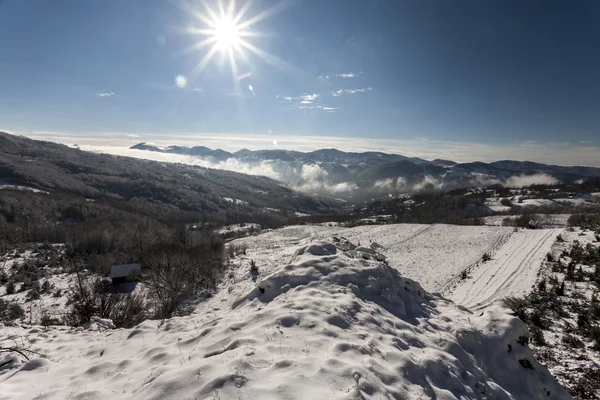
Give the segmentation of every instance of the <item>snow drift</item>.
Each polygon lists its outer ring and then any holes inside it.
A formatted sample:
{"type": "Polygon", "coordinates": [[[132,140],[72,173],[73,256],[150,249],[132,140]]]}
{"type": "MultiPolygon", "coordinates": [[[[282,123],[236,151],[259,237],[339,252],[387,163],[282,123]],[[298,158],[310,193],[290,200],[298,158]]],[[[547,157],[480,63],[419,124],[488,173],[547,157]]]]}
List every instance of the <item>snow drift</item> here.
{"type": "Polygon", "coordinates": [[[39,328],[7,327],[2,329],[3,338],[27,336],[35,349],[46,353],[47,357],[0,370],[0,399],[28,398],[61,399],[66,397],[92,399],[126,398],[135,399],[422,399],[567,399],[571,397],[535,359],[527,345],[527,328],[518,320],[492,308],[478,316],[444,298],[429,294],[415,281],[405,278],[383,262],[359,257],[329,242],[316,242],[298,249],[289,265],[281,266],[248,289],[247,281],[230,284],[209,302],[202,304],[195,315],[165,321],[147,321],[132,329],[111,329],[107,331],[73,330],[63,327],[39,328]],[[236,298],[236,286],[244,288],[236,298]]]}

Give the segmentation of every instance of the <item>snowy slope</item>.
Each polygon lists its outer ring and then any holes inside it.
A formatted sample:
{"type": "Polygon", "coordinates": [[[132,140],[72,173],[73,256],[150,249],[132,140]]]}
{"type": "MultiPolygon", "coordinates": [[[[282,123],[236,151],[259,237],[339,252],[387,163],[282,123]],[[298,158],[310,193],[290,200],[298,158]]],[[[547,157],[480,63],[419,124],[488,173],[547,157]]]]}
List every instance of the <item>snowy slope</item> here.
{"type": "MultiPolygon", "coordinates": [[[[45,331],[39,328],[5,327],[0,331],[4,343],[11,337],[28,337],[31,348],[47,355],[11,369],[0,369],[0,399],[251,399],[567,399],[571,398],[542,365],[535,361],[523,338],[526,334],[525,324],[494,309],[475,315],[442,298],[430,295],[416,282],[403,277],[394,269],[380,262],[351,258],[329,243],[318,242],[301,249],[289,265],[282,264],[271,274],[250,285],[246,282],[231,283],[212,299],[201,305],[195,315],[161,321],[147,321],[133,329],[108,330],[104,332],[53,327],[45,331]]],[[[234,271],[238,280],[243,271],[234,271]]]]}
{"type": "Polygon", "coordinates": [[[482,309],[503,297],[511,295],[522,295],[531,291],[546,255],[551,249],[557,235],[561,233],[563,229],[550,229],[546,230],[522,230],[512,235],[509,239],[494,255],[491,261],[482,264],[472,271],[471,277],[463,281],[452,292],[449,297],[458,304],[474,309],[482,309]]]}

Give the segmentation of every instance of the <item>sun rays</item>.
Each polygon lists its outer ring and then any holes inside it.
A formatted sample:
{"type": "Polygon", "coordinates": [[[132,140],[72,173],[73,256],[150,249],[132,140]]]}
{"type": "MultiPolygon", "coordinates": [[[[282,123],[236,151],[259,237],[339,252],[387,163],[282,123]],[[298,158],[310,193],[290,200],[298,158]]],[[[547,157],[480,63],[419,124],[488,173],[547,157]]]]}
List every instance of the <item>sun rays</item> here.
{"type": "Polygon", "coordinates": [[[178,3],[179,7],[192,17],[192,24],[185,29],[180,29],[183,33],[197,37],[199,39],[184,51],[187,53],[192,52],[206,52],[191,73],[189,78],[194,81],[215,57],[220,56],[221,63],[228,62],[234,81],[239,82],[241,76],[248,76],[248,71],[239,72],[238,62],[240,59],[249,63],[248,53],[256,56],[268,63],[283,69],[293,69],[293,67],[271,54],[263,50],[251,42],[254,37],[265,36],[255,29],[257,24],[281,11],[289,5],[290,1],[282,1],[268,9],[249,17],[252,1],[248,0],[238,7],[235,0],[217,0],[212,2],[213,7],[205,0],[201,0],[197,2],[183,1],[178,3]]]}

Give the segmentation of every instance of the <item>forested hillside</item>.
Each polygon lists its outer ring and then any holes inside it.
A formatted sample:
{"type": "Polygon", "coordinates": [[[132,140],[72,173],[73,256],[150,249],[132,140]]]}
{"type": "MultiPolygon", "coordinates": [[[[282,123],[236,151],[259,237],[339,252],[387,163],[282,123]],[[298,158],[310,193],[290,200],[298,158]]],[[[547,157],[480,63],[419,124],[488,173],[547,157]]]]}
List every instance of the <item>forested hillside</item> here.
{"type": "Polygon", "coordinates": [[[157,215],[185,212],[204,213],[222,215],[226,221],[239,219],[234,215],[243,214],[264,213],[266,208],[285,216],[289,213],[319,213],[331,210],[328,204],[298,193],[271,179],[232,172],[179,164],[159,162],[87,152],[56,143],[32,140],[0,132],[0,182],[4,185],[19,185],[53,193],[73,195],[95,200],[106,199],[123,200],[139,208],[146,209],[157,215]]]}

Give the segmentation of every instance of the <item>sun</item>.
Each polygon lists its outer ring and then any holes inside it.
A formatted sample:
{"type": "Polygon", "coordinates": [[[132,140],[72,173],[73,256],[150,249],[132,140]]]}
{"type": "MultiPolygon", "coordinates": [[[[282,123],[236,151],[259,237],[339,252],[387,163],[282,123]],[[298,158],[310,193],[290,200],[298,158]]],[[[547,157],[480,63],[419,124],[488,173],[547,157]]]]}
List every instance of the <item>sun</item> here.
{"type": "Polygon", "coordinates": [[[235,23],[234,20],[227,16],[219,20],[215,21],[214,28],[214,34],[215,43],[219,50],[227,53],[233,49],[239,50],[240,42],[242,35],[238,27],[235,23]]]}
{"type": "Polygon", "coordinates": [[[250,17],[246,17],[249,12],[252,1],[248,0],[238,8],[235,0],[213,0],[217,7],[211,7],[206,0],[200,0],[201,7],[197,7],[197,3],[192,3],[182,0],[179,7],[192,17],[192,24],[180,31],[200,38],[184,51],[186,52],[207,51],[192,72],[191,79],[196,79],[217,53],[221,53],[221,60],[228,60],[234,79],[248,75],[238,73],[238,58],[248,61],[247,52],[259,57],[268,63],[284,69],[290,69],[290,65],[261,49],[252,43],[252,39],[263,35],[255,29],[255,25],[281,11],[290,5],[290,0],[285,0],[280,2],[268,9],[257,13],[250,17]]]}

